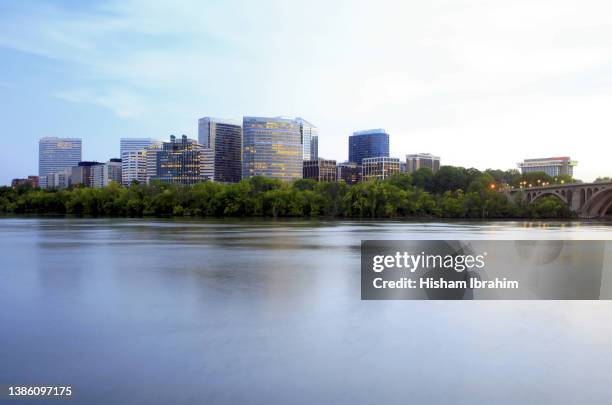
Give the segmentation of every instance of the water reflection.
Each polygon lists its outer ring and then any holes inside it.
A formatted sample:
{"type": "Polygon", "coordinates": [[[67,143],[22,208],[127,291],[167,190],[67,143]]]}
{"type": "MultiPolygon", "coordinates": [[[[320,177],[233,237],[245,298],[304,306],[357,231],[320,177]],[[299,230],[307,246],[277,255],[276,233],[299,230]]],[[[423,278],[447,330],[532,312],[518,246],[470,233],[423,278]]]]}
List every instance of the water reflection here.
{"type": "Polygon", "coordinates": [[[2,219],[0,223],[0,383],[74,384],[80,403],[130,402],[151,404],[184,403],[476,403],[606,403],[612,394],[612,324],[608,321],[612,304],[605,302],[360,302],[359,247],[361,239],[567,239],[612,239],[611,223],[519,222],[447,223],[319,221],[187,221],[40,219],[2,219]]]}

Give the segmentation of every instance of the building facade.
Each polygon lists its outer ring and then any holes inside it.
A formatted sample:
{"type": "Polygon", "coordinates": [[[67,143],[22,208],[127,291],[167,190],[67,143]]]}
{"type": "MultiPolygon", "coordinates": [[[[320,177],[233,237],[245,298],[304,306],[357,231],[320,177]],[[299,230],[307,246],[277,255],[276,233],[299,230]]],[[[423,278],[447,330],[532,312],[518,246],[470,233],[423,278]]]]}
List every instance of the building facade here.
{"type": "Polygon", "coordinates": [[[319,159],[317,158],[319,157],[318,150],[319,150],[318,145],[318,135],[313,135],[310,142],[311,146],[311,150],[310,152],[311,156],[311,160],[319,159]]]}
{"type": "Polygon", "coordinates": [[[339,181],[341,180],[350,185],[355,184],[361,180],[362,169],[361,166],[356,163],[352,162],[344,162],[337,165],[337,180],[339,181]]]}
{"type": "Polygon", "coordinates": [[[82,160],[82,140],[79,138],[68,138],[47,137],[39,139],[39,178],[41,187],[46,187],[46,176],[50,174],[61,172],[77,165],[82,160]]]}
{"type": "Polygon", "coordinates": [[[242,126],[238,123],[229,120],[225,120],[209,117],[205,117],[198,120],[198,142],[204,148],[213,150],[214,156],[214,162],[212,179],[218,182],[231,183],[235,183],[240,181],[242,177],[242,126]]]}
{"type": "Polygon", "coordinates": [[[420,153],[416,154],[410,154],[406,155],[406,173],[412,173],[422,168],[427,168],[431,169],[434,173],[438,171],[440,167],[440,162],[441,160],[439,156],[435,156],[431,154],[427,153],[420,153]]]}
{"type": "Polygon", "coordinates": [[[362,164],[363,159],[375,157],[389,157],[389,136],[384,129],[372,129],[370,130],[356,131],[349,138],[349,161],[359,164],[362,164]]]}
{"type": "Polygon", "coordinates": [[[147,179],[146,170],[146,155],[145,150],[149,148],[161,147],[162,141],[152,138],[120,138],[120,158],[122,162],[122,184],[125,186],[129,186],[133,181],[137,181],[140,183],[146,183],[147,179]]]}
{"type": "Polygon", "coordinates": [[[400,158],[384,157],[373,157],[371,158],[364,158],[362,165],[362,178],[364,181],[373,180],[383,180],[396,173],[400,173],[400,158]]]}
{"type": "Polygon", "coordinates": [[[94,167],[103,165],[104,164],[99,162],[93,161],[83,161],[78,163],[78,165],[72,168],[71,181],[71,185],[82,185],[86,187],[93,187],[94,171],[94,167]]]}
{"type": "Polygon", "coordinates": [[[170,142],[164,142],[161,149],[156,152],[157,156],[157,174],[150,179],[157,180],[162,182],[189,185],[212,179],[213,175],[214,159],[214,151],[209,148],[204,148],[194,140],[188,139],[186,135],[182,136],[181,140],[177,141],[175,136],[171,135],[170,142]]]}
{"type": "Polygon", "coordinates": [[[302,159],[305,161],[318,159],[318,128],[311,123],[300,117],[298,117],[294,120],[299,124],[303,155],[302,159]]]}
{"type": "Polygon", "coordinates": [[[161,150],[161,146],[156,145],[152,145],[144,149],[145,161],[145,180],[146,184],[149,184],[152,178],[157,175],[157,160],[158,154],[157,152],[161,150]]]}
{"type": "Polygon", "coordinates": [[[147,182],[147,170],[146,149],[135,151],[127,151],[122,153],[121,162],[122,167],[121,168],[122,179],[121,183],[128,188],[132,182],[145,183],[147,182]]]}
{"type": "Polygon", "coordinates": [[[121,159],[110,159],[109,161],[103,164],[94,166],[92,170],[93,170],[93,188],[102,188],[108,186],[112,181],[118,184],[122,184],[122,164],[121,159]]]}
{"type": "Polygon", "coordinates": [[[291,181],[302,178],[303,172],[303,156],[304,156],[300,124],[293,119],[278,117],[273,118],[263,117],[243,117],[243,178],[255,176],[264,176],[287,181],[291,181]]]}
{"type": "Polygon", "coordinates": [[[539,158],[535,159],[526,159],[522,162],[518,163],[518,166],[523,174],[534,172],[543,172],[552,177],[563,175],[565,175],[573,177],[573,168],[577,165],[577,161],[572,161],[570,157],[563,157],[539,158]]]}
{"type": "Polygon", "coordinates": [[[321,158],[317,158],[317,159],[305,161],[303,163],[303,178],[308,179],[312,179],[316,181],[322,181],[335,182],[337,179],[336,160],[329,160],[321,158]]]}
{"type": "Polygon", "coordinates": [[[70,187],[72,183],[71,179],[72,177],[72,168],[67,168],[62,171],[54,173],[49,174],[44,177],[44,186],[40,186],[43,188],[52,189],[62,189],[70,187]]]}

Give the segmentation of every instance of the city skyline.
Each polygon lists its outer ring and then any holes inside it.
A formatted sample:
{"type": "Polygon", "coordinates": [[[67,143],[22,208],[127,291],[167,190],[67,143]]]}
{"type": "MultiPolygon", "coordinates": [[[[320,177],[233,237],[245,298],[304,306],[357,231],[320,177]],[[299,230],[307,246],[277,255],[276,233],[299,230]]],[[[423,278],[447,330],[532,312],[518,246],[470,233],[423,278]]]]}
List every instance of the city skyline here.
{"type": "Polygon", "coordinates": [[[444,165],[513,169],[517,160],[531,157],[568,155],[582,163],[576,169],[576,177],[586,181],[612,173],[605,147],[612,127],[607,117],[612,98],[609,80],[612,65],[607,38],[611,38],[605,2],[593,8],[574,1],[557,1],[554,8],[544,2],[494,3],[452,2],[369,4],[361,1],[331,4],[315,1],[298,8],[301,17],[311,22],[306,30],[292,18],[297,10],[277,2],[231,2],[222,5],[187,2],[180,8],[165,3],[130,0],[118,1],[3,3],[0,7],[0,56],[4,62],[1,66],[0,96],[7,106],[0,112],[3,134],[13,134],[15,150],[0,152],[0,184],[37,172],[36,144],[41,137],[83,137],[83,160],[103,161],[116,156],[114,145],[123,137],[152,137],[164,140],[171,132],[197,139],[197,118],[209,114],[237,119],[242,116],[304,116],[318,126],[320,157],[344,161],[346,137],[358,129],[384,127],[392,137],[390,156],[430,151],[444,157],[444,165]],[[301,58],[295,49],[306,49],[301,58]],[[225,24],[230,17],[238,24],[225,24]]]}

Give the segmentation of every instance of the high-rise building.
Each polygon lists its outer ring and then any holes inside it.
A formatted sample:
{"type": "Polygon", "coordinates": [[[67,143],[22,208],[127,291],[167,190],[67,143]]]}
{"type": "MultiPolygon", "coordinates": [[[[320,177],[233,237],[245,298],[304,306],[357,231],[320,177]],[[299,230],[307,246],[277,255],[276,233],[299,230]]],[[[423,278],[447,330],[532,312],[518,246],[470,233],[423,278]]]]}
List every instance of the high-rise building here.
{"type": "Polygon", "coordinates": [[[39,144],[39,178],[41,187],[46,187],[46,176],[50,174],[61,172],[72,167],[77,165],[82,159],[82,140],[79,138],[69,138],[45,137],[40,139],[39,144]]]}
{"type": "Polygon", "coordinates": [[[317,159],[318,155],[318,128],[311,123],[300,117],[295,118],[295,120],[300,126],[300,132],[303,155],[302,159],[305,161],[309,160],[313,160],[317,159]]]}
{"type": "Polygon", "coordinates": [[[324,181],[333,182],[337,180],[336,160],[328,160],[321,158],[313,160],[308,160],[303,162],[303,178],[308,179],[312,179],[316,181],[324,181]]]}
{"type": "Polygon", "coordinates": [[[427,168],[431,169],[434,173],[438,171],[440,167],[440,156],[435,156],[429,153],[420,153],[416,154],[410,154],[406,155],[406,173],[412,173],[422,168],[427,168]]]}
{"type": "Polygon", "coordinates": [[[364,158],[362,165],[362,179],[365,181],[376,179],[383,180],[392,175],[400,172],[400,158],[384,157],[373,157],[371,158],[364,158]]]}
{"type": "Polygon", "coordinates": [[[78,165],[72,168],[71,185],[82,185],[86,187],[93,187],[94,171],[94,167],[103,165],[104,164],[99,162],[93,161],[83,161],[78,163],[78,165]]]}
{"type": "Polygon", "coordinates": [[[361,174],[362,169],[361,166],[356,163],[352,162],[344,162],[337,165],[337,177],[338,181],[342,180],[346,182],[348,185],[355,184],[361,180],[361,174]]]}
{"type": "Polygon", "coordinates": [[[156,145],[152,145],[144,148],[146,172],[145,177],[145,181],[148,185],[152,178],[157,175],[157,160],[158,154],[157,152],[161,150],[161,146],[156,145]]]}
{"type": "Polygon", "coordinates": [[[152,138],[120,138],[120,152],[121,156],[124,152],[140,151],[152,145],[156,145],[161,147],[162,141],[152,138]]]}
{"type": "Polygon", "coordinates": [[[146,149],[134,151],[127,151],[122,153],[121,161],[122,177],[122,184],[128,188],[132,182],[145,183],[147,182],[147,170],[146,149]]]}
{"type": "Polygon", "coordinates": [[[254,176],[264,176],[289,181],[302,178],[303,163],[303,148],[300,124],[293,119],[278,117],[273,118],[263,117],[243,117],[243,178],[254,176]]]}
{"type": "Polygon", "coordinates": [[[521,173],[524,174],[532,172],[543,172],[552,177],[563,175],[572,176],[573,178],[573,167],[577,165],[577,161],[572,161],[570,157],[563,157],[539,158],[535,159],[526,159],[522,162],[518,163],[518,167],[521,169],[521,173]]]}
{"type": "Polygon", "coordinates": [[[157,147],[161,147],[162,141],[152,138],[120,138],[120,156],[122,163],[122,184],[125,186],[129,186],[133,181],[137,181],[144,184],[147,180],[146,169],[146,155],[144,151],[146,148],[157,147]]]}
{"type": "Polygon", "coordinates": [[[108,186],[112,182],[120,184],[122,183],[122,177],[121,173],[122,169],[122,164],[121,159],[116,159],[114,158],[103,164],[94,166],[92,170],[93,172],[93,188],[102,188],[108,186]]]}
{"type": "Polygon", "coordinates": [[[310,141],[311,146],[311,150],[310,154],[311,156],[311,160],[319,159],[317,158],[319,157],[318,150],[318,135],[312,135],[311,142],[310,141]]]}
{"type": "Polygon", "coordinates": [[[175,136],[171,135],[170,142],[164,142],[161,150],[157,151],[157,174],[150,179],[164,182],[190,185],[207,180],[211,180],[214,174],[213,170],[214,164],[214,153],[212,149],[208,148],[204,148],[194,140],[188,139],[186,135],[183,135],[181,140],[177,141],[175,136]]]}
{"type": "Polygon", "coordinates": [[[356,131],[349,138],[349,161],[359,164],[362,164],[363,159],[375,157],[389,157],[389,136],[384,129],[371,129],[369,130],[356,131]]]}
{"type": "Polygon", "coordinates": [[[213,150],[214,156],[214,170],[213,179],[218,182],[235,183],[240,181],[242,177],[242,126],[238,123],[228,120],[219,119],[210,117],[205,117],[198,120],[198,142],[202,147],[213,150]]]}

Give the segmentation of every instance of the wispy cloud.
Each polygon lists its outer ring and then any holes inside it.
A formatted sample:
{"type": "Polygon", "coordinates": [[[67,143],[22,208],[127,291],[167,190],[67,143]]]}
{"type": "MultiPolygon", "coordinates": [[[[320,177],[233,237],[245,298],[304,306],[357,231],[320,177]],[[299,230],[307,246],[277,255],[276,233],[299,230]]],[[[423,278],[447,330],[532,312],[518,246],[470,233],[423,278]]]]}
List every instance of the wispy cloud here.
{"type": "MultiPolygon", "coordinates": [[[[371,2],[367,0],[290,2],[278,0],[254,2],[245,0],[228,2],[124,0],[99,3],[77,9],[62,8],[53,3],[28,3],[0,13],[0,46],[62,62],[69,80],[58,96],[71,102],[96,104],[123,118],[193,123],[199,115],[282,114],[306,115],[322,127],[321,147],[333,151],[344,151],[346,135],[356,128],[385,126],[392,134],[392,147],[397,155],[418,150],[440,153],[450,163],[479,166],[512,165],[527,155],[562,153],[590,156],[593,151],[557,139],[571,139],[581,127],[612,131],[608,118],[599,114],[612,100],[612,9],[608,1],[490,1],[371,2]],[[466,146],[488,141],[493,136],[512,137],[501,162],[466,146]]],[[[586,178],[604,170],[603,163],[583,163],[586,178]]],[[[331,152],[329,157],[345,158],[345,152],[331,152]]]]}

